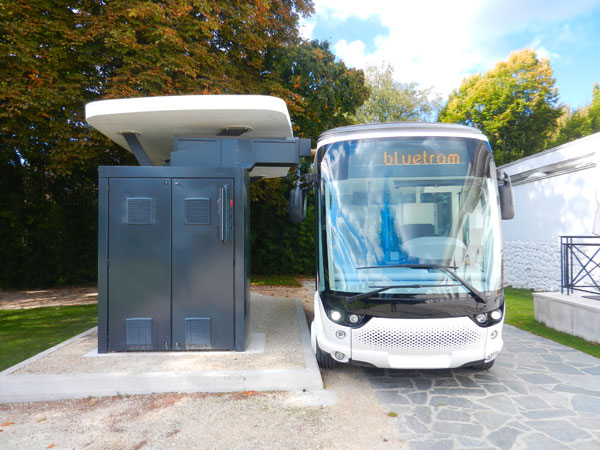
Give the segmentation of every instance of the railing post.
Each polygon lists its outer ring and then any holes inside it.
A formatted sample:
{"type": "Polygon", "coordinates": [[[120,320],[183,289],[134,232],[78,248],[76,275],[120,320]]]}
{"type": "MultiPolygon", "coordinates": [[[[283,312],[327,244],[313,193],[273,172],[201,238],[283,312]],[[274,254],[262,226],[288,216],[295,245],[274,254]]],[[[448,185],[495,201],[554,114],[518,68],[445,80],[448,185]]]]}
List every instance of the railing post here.
{"type": "Polygon", "coordinates": [[[562,235],[560,238],[560,244],[561,264],[561,294],[563,294],[564,286],[564,254],[563,256],[564,250],[564,239],[562,235]]]}
{"type": "MultiPolygon", "coordinates": [[[[561,236],[561,295],[566,290],[567,295],[573,294],[575,290],[593,294],[600,294],[600,286],[594,273],[595,269],[600,269],[600,261],[598,261],[600,253],[600,237],[596,236],[561,236]],[[579,268],[575,276],[575,263],[577,263],[579,268]],[[589,281],[590,285],[586,285],[584,280],[589,281]],[[598,249],[593,250],[594,246],[598,249]]],[[[600,273],[596,270],[596,274],[600,273]]]]}

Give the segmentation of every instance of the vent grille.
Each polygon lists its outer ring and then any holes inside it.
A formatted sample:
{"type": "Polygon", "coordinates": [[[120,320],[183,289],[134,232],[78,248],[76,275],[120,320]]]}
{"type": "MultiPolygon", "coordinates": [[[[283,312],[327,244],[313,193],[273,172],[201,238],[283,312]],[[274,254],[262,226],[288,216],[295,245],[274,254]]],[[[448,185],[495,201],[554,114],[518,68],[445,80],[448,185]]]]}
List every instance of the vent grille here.
{"type": "Polygon", "coordinates": [[[486,330],[470,323],[470,319],[461,319],[448,323],[448,319],[440,320],[408,320],[394,319],[393,324],[389,322],[385,323],[376,320],[372,320],[363,327],[352,331],[353,347],[398,352],[416,352],[420,351],[433,352],[458,350],[481,347],[485,344],[486,330]]]}
{"type": "Polygon", "coordinates": [[[130,318],[126,320],[126,344],[129,350],[146,350],[152,348],[152,318],[130,318]]]}
{"type": "Polygon", "coordinates": [[[210,225],[210,200],[207,198],[186,198],[184,202],[184,208],[185,224],[200,225],[210,225]]]}
{"type": "Polygon", "coordinates": [[[188,350],[199,350],[211,348],[211,335],[210,318],[185,318],[185,348],[188,350]]]}
{"type": "Polygon", "coordinates": [[[127,210],[127,224],[139,225],[152,224],[154,220],[153,198],[126,198],[127,210]]]}

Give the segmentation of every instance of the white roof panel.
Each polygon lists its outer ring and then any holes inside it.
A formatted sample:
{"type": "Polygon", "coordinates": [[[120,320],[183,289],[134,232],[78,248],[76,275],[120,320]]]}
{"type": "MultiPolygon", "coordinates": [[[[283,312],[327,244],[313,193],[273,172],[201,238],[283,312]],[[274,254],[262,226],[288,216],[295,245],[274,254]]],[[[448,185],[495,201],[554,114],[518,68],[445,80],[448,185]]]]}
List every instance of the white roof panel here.
{"type": "Polygon", "coordinates": [[[124,148],[130,149],[121,133],[134,131],[153,165],[163,165],[173,150],[174,137],[215,137],[224,129],[230,127],[248,127],[249,131],[240,136],[246,138],[284,138],[293,137],[291,124],[286,104],[283,100],[275,97],[250,95],[189,95],[187,96],[166,96],[105,100],[93,102],[86,105],[86,120],[96,129],[124,148]]]}

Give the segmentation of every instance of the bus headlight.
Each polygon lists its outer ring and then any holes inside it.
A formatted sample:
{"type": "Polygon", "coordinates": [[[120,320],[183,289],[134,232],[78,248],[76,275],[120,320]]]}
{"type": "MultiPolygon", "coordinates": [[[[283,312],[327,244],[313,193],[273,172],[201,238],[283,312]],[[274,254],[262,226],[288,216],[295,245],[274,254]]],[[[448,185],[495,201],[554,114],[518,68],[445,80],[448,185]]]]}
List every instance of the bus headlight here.
{"type": "Polygon", "coordinates": [[[332,310],[330,313],[330,317],[333,321],[338,322],[341,318],[342,316],[340,312],[335,310],[332,310]]]}
{"type": "Polygon", "coordinates": [[[490,318],[494,321],[500,321],[502,317],[502,312],[499,308],[498,310],[495,310],[490,313],[490,318]]]}
{"type": "Polygon", "coordinates": [[[487,313],[480,313],[475,316],[475,320],[480,324],[483,324],[487,322],[488,318],[487,313]]]}

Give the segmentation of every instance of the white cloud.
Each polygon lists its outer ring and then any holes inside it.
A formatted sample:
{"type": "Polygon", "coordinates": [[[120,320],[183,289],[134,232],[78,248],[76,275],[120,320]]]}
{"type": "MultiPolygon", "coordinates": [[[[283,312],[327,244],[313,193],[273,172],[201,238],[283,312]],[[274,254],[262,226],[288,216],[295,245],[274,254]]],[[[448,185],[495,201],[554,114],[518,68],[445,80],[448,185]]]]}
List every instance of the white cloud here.
{"type": "Polygon", "coordinates": [[[307,20],[302,20],[300,21],[299,32],[300,36],[304,39],[310,40],[312,38],[312,34],[316,24],[315,22],[305,21],[307,20]]]}
{"type": "Polygon", "coordinates": [[[536,36],[535,39],[526,47],[534,49],[539,59],[547,59],[556,60],[560,58],[559,54],[552,52],[542,45],[543,36],[536,36]]]}
{"type": "MultiPolygon", "coordinates": [[[[557,24],[600,4],[600,0],[579,0],[575,3],[562,0],[452,0],[389,1],[385,0],[315,0],[315,9],[321,23],[343,21],[351,17],[363,19],[376,16],[384,27],[389,28],[389,35],[375,37],[376,51],[369,53],[365,42],[342,40],[331,43],[336,55],[349,65],[362,68],[387,61],[394,67],[396,80],[404,82],[418,81],[423,87],[433,86],[443,96],[459,86],[463,78],[469,74],[489,69],[498,61],[508,56],[502,45],[496,45],[512,33],[524,32],[533,33],[535,37],[528,47],[535,49],[540,57],[555,58],[559,56],[548,49],[549,42],[544,42],[539,31],[547,23],[557,24]]],[[[571,30],[564,28],[565,34],[571,30]]]]}

